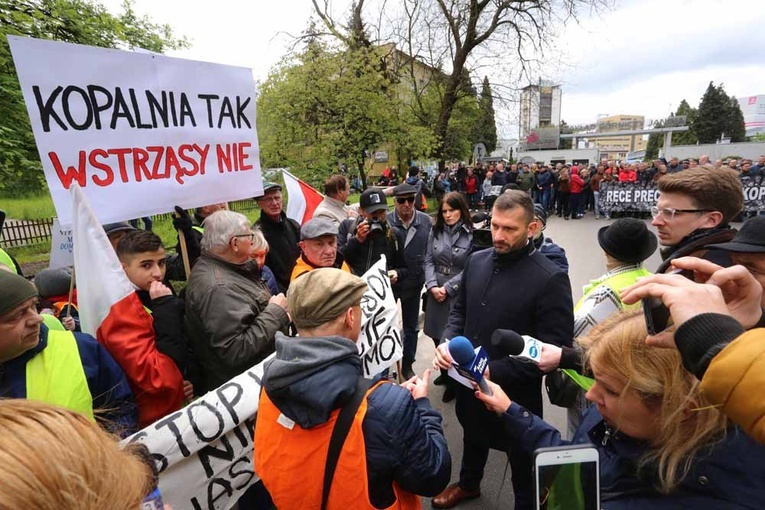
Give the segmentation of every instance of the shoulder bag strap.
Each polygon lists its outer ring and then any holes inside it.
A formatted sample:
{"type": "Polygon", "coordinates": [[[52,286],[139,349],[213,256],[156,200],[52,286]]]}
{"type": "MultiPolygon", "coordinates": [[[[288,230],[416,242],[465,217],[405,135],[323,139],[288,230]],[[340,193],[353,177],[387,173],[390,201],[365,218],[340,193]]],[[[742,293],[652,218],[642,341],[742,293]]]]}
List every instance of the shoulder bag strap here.
{"type": "Polygon", "coordinates": [[[355,415],[373,381],[359,376],[354,394],[345,404],[342,408],[335,423],[329,445],[324,475],[321,510],[326,510],[327,502],[339,456],[347,436],[353,423],[355,415]]]}

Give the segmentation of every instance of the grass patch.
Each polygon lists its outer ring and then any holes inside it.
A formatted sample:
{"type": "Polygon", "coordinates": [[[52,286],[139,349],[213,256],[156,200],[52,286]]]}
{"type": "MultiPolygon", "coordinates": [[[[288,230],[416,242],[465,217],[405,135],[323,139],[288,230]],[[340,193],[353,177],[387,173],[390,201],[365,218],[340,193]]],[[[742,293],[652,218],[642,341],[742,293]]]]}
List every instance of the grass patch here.
{"type": "Polygon", "coordinates": [[[14,257],[21,265],[34,262],[41,262],[49,260],[51,248],[51,241],[47,241],[45,242],[22,246],[14,247],[7,247],[3,249],[14,257]]]}
{"type": "Polygon", "coordinates": [[[30,220],[54,217],[56,214],[51,197],[47,195],[38,195],[21,198],[0,198],[0,208],[6,212],[7,218],[12,219],[23,219],[30,220]]]}

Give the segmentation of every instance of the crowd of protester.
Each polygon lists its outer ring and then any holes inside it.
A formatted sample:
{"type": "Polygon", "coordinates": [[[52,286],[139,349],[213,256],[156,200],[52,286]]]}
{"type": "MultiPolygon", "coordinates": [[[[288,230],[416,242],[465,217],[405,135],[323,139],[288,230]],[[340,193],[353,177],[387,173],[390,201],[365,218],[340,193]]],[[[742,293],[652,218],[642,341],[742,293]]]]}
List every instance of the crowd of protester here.
{"type": "MultiPolygon", "coordinates": [[[[361,194],[357,207],[349,206],[350,182],[340,174],[325,181],[325,198],[312,218],[301,226],[285,214],[281,185],[267,182],[257,200],[262,214],[254,224],[222,203],[199,207],[192,216],[179,208],[174,224],[187,240],[191,271],[188,275],[157,235],[124,222],[103,227],[142,307],[129,317],[118,317],[111,331],[130,331],[139,315],[151,316],[151,331],[98,340],[81,331],[74,275],[65,270],[42,271],[31,284],[8,254],[0,250],[0,395],[69,409],[78,415],[39,404],[24,406],[0,401],[4,466],[27,444],[3,442],[22,417],[38,426],[75,427],[103,447],[97,426],[123,437],[169,414],[267,358],[255,432],[255,468],[261,480],[239,501],[239,509],[280,507],[419,508],[421,496],[431,497],[434,508],[451,508],[481,495],[481,482],[490,449],[506,452],[512,471],[514,509],[534,509],[533,453],[538,447],[593,443],[600,453],[602,508],[765,508],[765,409],[759,396],[764,356],[765,217],[751,217],[737,230],[730,226],[743,210],[742,176],[765,176],[765,156],[756,163],[733,160],[710,163],[704,155],[698,160],[643,163],[454,165],[427,182],[414,166],[400,179],[394,169],[361,194]],[[614,181],[656,182],[660,196],[651,213],[655,236],[640,218],[621,218],[604,225],[590,241],[605,254],[605,273],[585,286],[582,298],[574,305],[565,250],[544,234],[550,215],[579,220],[590,208],[598,219],[600,183],[614,181]],[[363,379],[358,351],[365,272],[382,257],[401,311],[403,355],[398,386],[386,374],[373,380],[363,379]],[[434,341],[435,385],[444,387],[443,402],[455,401],[455,413],[464,433],[459,479],[450,485],[451,461],[440,414],[429,405],[429,374],[415,375],[420,310],[425,314],[423,333],[434,341]],[[487,350],[491,396],[456,383],[445,372],[453,365],[447,340],[461,335],[487,350]],[[488,339],[500,328],[539,339],[542,357],[534,364],[503,355],[488,339]],[[660,298],[675,322],[668,329],[649,336],[640,308],[641,298],[660,298]],[[569,439],[543,420],[542,391],[544,378],[551,401],[569,410],[569,439]],[[488,227],[476,228],[471,214],[483,206],[488,227]],[[659,246],[663,263],[654,268],[644,264],[659,246]],[[433,218],[424,211],[429,196],[437,200],[433,218]],[[189,278],[179,295],[170,281],[189,278]],[[489,246],[479,245],[479,231],[489,232],[489,246]]],[[[126,498],[147,495],[149,473],[133,463],[126,498]]],[[[117,507],[97,494],[108,489],[93,485],[94,508],[117,507]]],[[[27,479],[45,479],[44,469],[29,458],[27,479]]],[[[0,507],[35,506],[34,499],[8,505],[0,490],[0,507]]]]}

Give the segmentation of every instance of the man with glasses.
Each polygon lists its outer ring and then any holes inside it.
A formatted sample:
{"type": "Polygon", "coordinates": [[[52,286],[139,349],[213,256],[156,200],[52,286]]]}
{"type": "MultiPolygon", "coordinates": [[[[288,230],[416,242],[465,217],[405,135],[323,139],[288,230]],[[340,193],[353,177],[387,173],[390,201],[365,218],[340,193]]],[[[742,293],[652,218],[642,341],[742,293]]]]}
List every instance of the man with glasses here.
{"type": "Polygon", "coordinates": [[[287,217],[283,209],[282,187],[275,183],[264,182],[264,195],[255,198],[261,210],[261,216],[255,225],[260,227],[270,247],[265,263],[272,271],[276,279],[280,292],[285,293],[289,285],[291,275],[297,259],[300,255],[300,225],[295,221],[287,217]]]}
{"type": "Polygon", "coordinates": [[[671,261],[682,256],[692,256],[704,258],[725,267],[732,265],[730,259],[725,251],[709,248],[711,244],[728,242],[735,236],[735,230],[729,227],[729,222],[743,209],[743,190],[737,173],[729,170],[717,169],[712,170],[699,167],[672,174],[667,174],[658,181],[659,199],[651,211],[653,219],[652,224],[657,229],[663,262],[655,272],[660,273],[666,272],[671,266],[671,261]]]}
{"type": "Polygon", "coordinates": [[[205,221],[205,230],[202,240],[202,254],[193,268],[186,289],[186,302],[185,325],[189,341],[195,356],[199,361],[200,377],[194,384],[198,394],[213,390],[232,378],[258,363],[274,351],[274,339],[277,331],[285,332],[290,320],[287,313],[287,302],[284,294],[272,295],[262,278],[261,270],[256,260],[252,257],[254,236],[246,215],[224,210],[213,213],[205,221]]]}
{"type": "Polygon", "coordinates": [[[399,238],[404,240],[404,259],[407,267],[406,276],[399,278],[394,290],[401,302],[404,345],[404,355],[402,365],[402,372],[405,379],[409,379],[415,375],[412,369],[417,349],[418,324],[421,296],[425,280],[424,265],[424,260],[428,244],[428,238],[432,228],[430,216],[415,209],[415,201],[417,190],[415,186],[408,184],[400,184],[393,189],[395,204],[393,213],[388,219],[391,226],[397,233],[399,238]]]}

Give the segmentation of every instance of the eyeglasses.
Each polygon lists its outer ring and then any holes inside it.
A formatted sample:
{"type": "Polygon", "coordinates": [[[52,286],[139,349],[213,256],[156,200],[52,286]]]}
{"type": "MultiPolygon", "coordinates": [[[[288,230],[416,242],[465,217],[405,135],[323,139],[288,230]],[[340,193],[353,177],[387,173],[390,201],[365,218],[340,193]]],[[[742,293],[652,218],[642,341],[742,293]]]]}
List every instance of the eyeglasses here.
{"type": "Polygon", "coordinates": [[[231,237],[234,238],[249,238],[250,242],[253,242],[254,240],[255,234],[253,233],[247,233],[249,234],[245,234],[235,235],[231,237]]]}
{"type": "Polygon", "coordinates": [[[650,210],[652,216],[655,220],[660,214],[665,221],[672,221],[677,213],[695,213],[714,212],[710,209],[685,209],[665,208],[661,209],[653,205],[650,210]]]}
{"type": "Polygon", "coordinates": [[[397,203],[400,204],[409,203],[413,203],[415,199],[414,195],[410,197],[402,197],[396,198],[397,203]]]}

